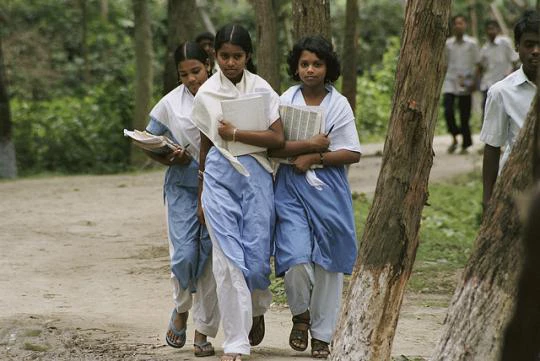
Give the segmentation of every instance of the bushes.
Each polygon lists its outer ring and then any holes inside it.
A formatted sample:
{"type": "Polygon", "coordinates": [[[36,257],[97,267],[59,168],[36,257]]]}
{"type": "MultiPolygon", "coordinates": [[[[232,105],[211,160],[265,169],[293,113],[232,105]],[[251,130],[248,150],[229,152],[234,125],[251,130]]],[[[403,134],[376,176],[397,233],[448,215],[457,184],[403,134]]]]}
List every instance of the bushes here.
{"type": "Polygon", "coordinates": [[[46,101],[13,100],[11,105],[14,127],[14,142],[16,147],[18,168],[21,174],[31,174],[47,171],[66,173],[108,173],[126,169],[130,159],[125,156],[129,154],[129,143],[123,136],[122,131],[129,123],[131,117],[132,101],[129,88],[118,86],[114,92],[105,85],[91,89],[84,97],[67,96],[46,101]]]}
{"type": "Polygon", "coordinates": [[[400,46],[399,38],[395,37],[390,39],[382,63],[374,66],[366,73],[358,78],[357,89],[357,128],[362,142],[374,140],[380,141],[386,134],[389,119],[392,105],[392,100],[394,89],[394,81],[400,46]]]}

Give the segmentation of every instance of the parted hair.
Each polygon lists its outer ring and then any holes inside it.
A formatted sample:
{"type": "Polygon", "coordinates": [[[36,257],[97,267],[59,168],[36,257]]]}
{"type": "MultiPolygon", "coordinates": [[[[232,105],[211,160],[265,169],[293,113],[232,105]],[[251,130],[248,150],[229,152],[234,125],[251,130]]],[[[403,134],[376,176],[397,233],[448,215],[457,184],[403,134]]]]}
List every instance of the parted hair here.
{"type": "Polygon", "coordinates": [[[300,81],[300,79],[297,71],[301,55],[304,50],[309,51],[316,54],[318,58],[324,60],[327,70],[325,78],[325,82],[329,82],[331,83],[337,80],[341,74],[341,68],[340,63],[331,43],[322,36],[320,35],[313,35],[311,36],[306,36],[302,38],[294,45],[287,58],[288,70],[289,74],[293,80],[300,81]]]}
{"type": "MultiPolygon", "coordinates": [[[[192,41],[186,41],[177,47],[174,54],[174,58],[177,68],[181,61],[192,59],[198,60],[207,67],[207,71],[209,75],[211,75],[208,68],[209,61],[209,57],[205,50],[197,43],[192,41]]],[[[178,80],[180,80],[180,77],[177,69],[178,80]]]]}
{"type": "Polygon", "coordinates": [[[253,50],[252,41],[248,31],[245,28],[238,24],[232,24],[232,23],[224,26],[217,32],[215,37],[214,44],[214,49],[216,52],[216,54],[224,43],[230,43],[234,45],[239,46],[244,50],[249,57],[248,61],[246,65],[247,70],[253,73],[256,73],[256,68],[253,62],[253,50]]]}

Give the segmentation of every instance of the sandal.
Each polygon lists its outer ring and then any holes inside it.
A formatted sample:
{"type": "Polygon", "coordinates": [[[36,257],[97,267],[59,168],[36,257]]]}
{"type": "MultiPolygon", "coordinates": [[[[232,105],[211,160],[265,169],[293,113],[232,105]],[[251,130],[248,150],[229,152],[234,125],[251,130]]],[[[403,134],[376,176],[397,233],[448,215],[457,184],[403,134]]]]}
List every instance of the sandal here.
{"type": "Polygon", "coordinates": [[[330,352],[329,348],[329,344],[323,341],[313,338],[311,340],[311,354],[313,358],[317,358],[324,359],[328,358],[330,352]]]}
{"type": "MultiPolygon", "coordinates": [[[[169,333],[168,331],[165,338],[168,345],[174,348],[181,348],[185,345],[186,339],[186,327],[182,328],[184,329],[177,330],[174,325],[174,320],[176,315],[179,315],[176,310],[176,308],[174,308],[172,313],[171,318],[169,322],[169,331],[171,331],[179,340],[178,342],[173,339],[169,337],[169,333]]],[[[186,313],[186,325],[187,323],[187,311],[186,313]]]]}
{"type": "Polygon", "coordinates": [[[253,322],[252,327],[249,334],[249,341],[251,346],[255,346],[261,343],[264,338],[265,334],[265,328],[264,315],[260,315],[260,316],[253,317],[253,322]]]}
{"type": "Polygon", "coordinates": [[[221,356],[220,361],[242,361],[241,358],[241,356],[243,355],[239,354],[226,353],[221,356]]]}
{"type": "Polygon", "coordinates": [[[194,355],[197,357],[203,357],[215,355],[215,351],[214,348],[210,342],[206,341],[205,342],[197,343],[194,342],[194,355]]]}
{"type": "Polygon", "coordinates": [[[309,312],[307,317],[303,316],[308,312],[303,313],[292,317],[293,326],[290,333],[289,340],[289,344],[292,349],[296,351],[306,351],[308,344],[308,333],[310,326],[310,321],[309,312]]]}

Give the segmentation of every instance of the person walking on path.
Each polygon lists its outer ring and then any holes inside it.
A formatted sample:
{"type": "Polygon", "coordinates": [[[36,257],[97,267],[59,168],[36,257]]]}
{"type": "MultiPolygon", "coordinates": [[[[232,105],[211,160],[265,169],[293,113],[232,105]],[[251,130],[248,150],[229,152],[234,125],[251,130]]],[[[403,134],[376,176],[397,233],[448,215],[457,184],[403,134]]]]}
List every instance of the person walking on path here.
{"type": "Polygon", "coordinates": [[[269,289],[271,242],[275,222],[274,195],[272,183],[272,168],[266,151],[237,156],[233,156],[228,150],[231,143],[239,142],[268,149],[283,147],[284,141],[283,129],[279,113],[279,97],[267,82],[256,74],[252,59],[253,51],[250,35],[244,27],[230,23],[219,30],[215,39],[216,58],[220,69],[199,89],[194,103],[192,117],[201,132],[200,175],[201,218],[206,222],[213,245],[213,269],[217,284],[217,292],[224,335],[222,361],[241,360],[242,355],[250,355],[250,346],[258,345],[263,339],[265,332],[264,314],[271,303],[272,295],[269,289]],[[223,117],[221,101],[240,98],[249,93],[265,94],[265,127],[261,130],[238,129],[223,117]]]}
{"type": "Polygon", "coordinates": [[[182,348],[186,341],[186,329],[189,310],[193,308],[193,318],[195,327],[194,346],[194,356],[210,356],[215,354],[212,344],[207,341],[207,336],[216,337],[219,323],[219,311],[217,303],[216,286],[212,272],[211,251],[211,243],[206,227],[200,223],[197,216],[198,204],[198,187],[197,174],[199,166],[197,159],[200,145],[199,131],[191,121],[191,114],[194,97],[200,86],[208,79],[210,68],[209,60],[205,51],[194,42],[188,41],[179,46],[174,53],[179,79],[181,84],[166,95],[154,106],[150,113],[150,120],[145,131],[155,135],[167,135],[184,148],[164,156],[159,156],[147,151],[149,156],[168,167],[165,175],[164,192],[167,214],[167,222],[173,291],[174,307],[165,340],[171,347],[182,348]]]}
{"type": "Polygon", "coordinates": [[[536,11],[525,12],[514,27],[514,37],[516,46],[522,66],[502,80],[494,84],[488,91],[485,112],[485,118],[480,135],[480,140],[485,143],[483,158],[483,205],[485,210],[489,203],[497,177],[509,156],[514,142],[526,118],[537,90],[537,74],[540,61],[540,37],[539,33],[540,17],[536,11]],[[502,159],[500,155],[503,146],[505,147],[502,159]]]}
{"type": "Polygon", "coordinates": [[[275,238],[276,251],[275,255],[276,275],[284,277],[285,289],[293,323],[288,343],[294,350],[303,351],[308,347],[308,332],[311,333],[311,355],[316,358],[327,358],[330,352],[329,348],[340,308],[344,274],[351,274],[357,254],[355,226],[351,195],[345,166],[360,161],[361,150],[352,109],[344,96],[340,94],[332,84],[340,75],[340,64],[331,44],[321,36],[309,36],[301,39],[294,46],[288,57],[288,66],[292,79],[301,82],[283,93],[280,99],[282,104],[321,107],[324,112],[326,129],[321,133],[307,140],[287,141],[284,148],[270,151],[273,157],[291,158],[292,164],[280,164],[275,181],[275,202],[277,218],[275,238]]]}
{"type": "MultiPolygon", "coordinates": [[[[496,20],[487,20],[485,27],[487,40],[480,50],[481,58],[479,66],[479,70],[481,79],[480,86],[480,90],[483,95],[482,108],[484,112],[487,96],[487,91],[492,85],[501,80],[511,73],[515,68],[519,58],[517,53],[514,49],[511,39],[501,34],[500,26],[496,20]]],[[[483,112],[482,120],[485,118],[483,112]]]]}
{"type": "Polygon", "coordinates": [[[452,143],[448,149],[448,153],[454,153],[458,145],[457,135],[462,135],[462,141],[461,152],[466,153],[468,149],[472,144],[470,125],[472,102],[472,93],[475,87],[477,80],[477,67],[480,60],[480,54],[476,39],[466,35],[467,23],[466,18],[462,15],[455,15],[452,20],[452,28],[453,36],[446,40],[446,46],[447,68],[442,90],[443,98],[444,113],[448,130],[452,137],[452,143]],[[457,126],[455,114],[455,102],[457,99],[460,118],[460,127],[457,126]]]}

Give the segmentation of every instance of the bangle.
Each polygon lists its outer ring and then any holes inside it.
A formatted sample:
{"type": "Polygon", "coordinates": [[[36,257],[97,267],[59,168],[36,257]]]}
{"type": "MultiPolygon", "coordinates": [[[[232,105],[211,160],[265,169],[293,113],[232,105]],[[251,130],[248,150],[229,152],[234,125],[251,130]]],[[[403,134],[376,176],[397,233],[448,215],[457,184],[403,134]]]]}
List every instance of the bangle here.
{"type": "Polygon", "coordinates": [[[235,142],[236,140],[236,134],[238,130],[238,128],[235,128],[233,131],[232,141],[235,142]]]}
{"type": "Polygon", "coordinates": [[[322,153],[318,153],[320,154],[320,164],[323,165],[324,165],[324,153],[320,152],[322,153]]]}
{"type": "Polygon", "coordinates": [[[203,180],[204,174],[204,172],[200,170],[198,170],[198,178],[199,180],[203,180]]]}

